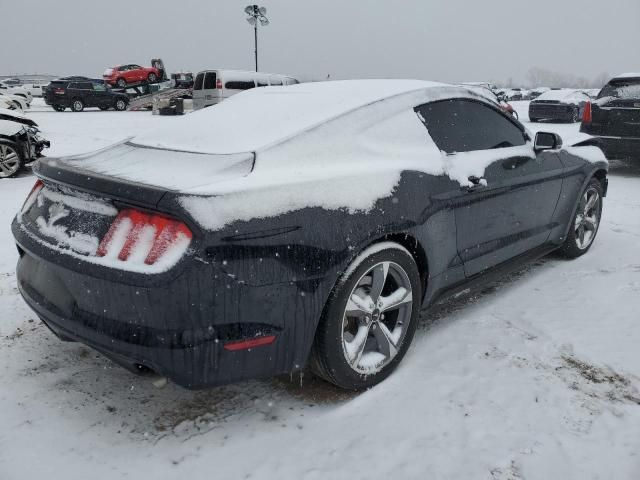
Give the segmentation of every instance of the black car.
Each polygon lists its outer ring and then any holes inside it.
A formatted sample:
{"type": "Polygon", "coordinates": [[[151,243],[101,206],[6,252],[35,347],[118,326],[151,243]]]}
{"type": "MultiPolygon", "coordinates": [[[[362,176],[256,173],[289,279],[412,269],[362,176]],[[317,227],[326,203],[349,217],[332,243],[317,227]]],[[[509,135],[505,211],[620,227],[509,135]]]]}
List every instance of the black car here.
{"type": "Polygon", "coordinates": [[[622,75],[611,80],[600,92],[596,100],[588,105],[582,121],[581,131],[588,134],[599,137],[608,158],[613,159],[640,159],[640,73],[622,75]]]}
{"type": "Polygon", "coordinates": [[[129,102],[129,97],[124,93],[114,92],[103,80],[89,79],[82,77],[67,77],[65,78],[52,81],[43,91],[43,97],[46,104],[51,106],[57,111],[61,112],[68,108],[76,112],[80,112],[89,107],[97,107],[104,111],[113,108],[118,111],[122,111],[126,110],[129,102]]]}
{"type": "Polygon", "coordinates": [[[203,109],[156,131],[89,155],[37,162],[38,182],[11,226],[20,254],[17,270],[17,284],[26,302],[60,339],[81,341],[134,371],[153,371],[189,389],[297,371],[308,365],[323,378],[349,390],[367,388],[386,378],[402,359],[411,342],[421,310],[450,295],[459,295],[495,276],[555,250],[576,258],[589,250],[598,230],[607,183],[607,162],[599,148],[592,146],[562,147],[561,139],[554,133],[538,133],[534,142],[523,125],[491,102],[463,88],[419,81],[372,80],[316,83],[248,90],[220,108],[203,109]]]}
{"type": "Polygon", "coordinates": [[[529,109],[529,118],[531,122],[537,122],[543,120],[561,122],[570,122],[574,123],[580,121],[582,115],[586,104],[590,101],[590,97],[582,91],[566,89],[553,89],[542,94],[534,100],[530,102],[529,109]]]}

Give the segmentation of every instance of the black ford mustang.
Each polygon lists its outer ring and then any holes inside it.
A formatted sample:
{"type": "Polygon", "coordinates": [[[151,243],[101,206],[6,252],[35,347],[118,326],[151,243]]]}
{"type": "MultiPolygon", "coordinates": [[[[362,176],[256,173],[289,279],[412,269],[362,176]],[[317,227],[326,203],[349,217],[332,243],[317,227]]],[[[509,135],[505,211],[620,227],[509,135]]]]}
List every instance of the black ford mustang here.
{"type": "Polygon", "coordinates": [[[373,80],[308,84],[252,90],[171,124],[170,129],[131,139],[94,154],[39,162],[35,170],[39,179],[12,226],[19,250],[18,285],[25,300],[61,339],[81,341],[132,370],[151,370],[189,388],[196,388],[295,371],[309,364],[317,374],[343,388],[360,389],[376,384],[392,372],[409,348],[420,312],[439,298],[464,291],[490,277],[557,249],[572,258],[586,253],[596,237],[607,185],[607,162],[595,146],[563,147],[558,135],[539,132],[534,140],[518,121],[467,89],[426,82],[373,80]]]}

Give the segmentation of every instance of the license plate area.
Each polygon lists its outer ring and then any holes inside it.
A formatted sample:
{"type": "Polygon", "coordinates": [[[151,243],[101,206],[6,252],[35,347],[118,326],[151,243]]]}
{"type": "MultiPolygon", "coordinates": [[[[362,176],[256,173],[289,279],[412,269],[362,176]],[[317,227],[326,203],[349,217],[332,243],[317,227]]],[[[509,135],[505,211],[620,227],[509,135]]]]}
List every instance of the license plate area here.
{"type": "Polygon", "coordinates": [[[35,199],[21,215],[21,222],[26,230],[43,242],[57,248],[69,249],[82,255],[95,256],[100,242],[108,230],[118,212],[114,206],[109,200],[60,186],[45,185],[38,193],[35,199]]]}

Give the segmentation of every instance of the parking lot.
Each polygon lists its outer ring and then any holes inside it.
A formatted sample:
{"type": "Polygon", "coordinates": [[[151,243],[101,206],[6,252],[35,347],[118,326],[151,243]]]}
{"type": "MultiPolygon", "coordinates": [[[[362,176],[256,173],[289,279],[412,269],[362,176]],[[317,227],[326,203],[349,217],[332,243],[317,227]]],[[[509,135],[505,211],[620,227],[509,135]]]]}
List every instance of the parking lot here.
{"type": "MultiPolygon", "coordinates": [[[[48,476],[72,463],[76,468],[64,478],[166,478],[207,473],[211,478],[350,478],[443,478],[633,478],[640,470],[640,327],[637,322],[640,305],[640,197],[640,168],[614,165],[598,238],[589,254],[571,262],[551,255],[490,286],[470,300],[448,301],[423,316],[411,349],[395,374],[379,386],[358,395],[340,391],[309,375],[246,382],[196,393],[170,384],[159,390],[147,379],[132,375],[81,344],[61,342],[40,323],[18,294],[15,277],[16,252],[9,224],[35,181],[28,171],[0,186],[0,244],[0,365],[0,477],[18,478],[27,471],[32,479],[48,476]]],[[[53,145],[46,155],[54,157],[95,150],[179,118],[154,116],[146,112],[54,112],[35,99],[30,115],[53,145]]],[[[526,126],[533,131],[554,131],[567,140],[578,134],[579,124],[528,123],[528,101],[512,103],[526,126]]]]}

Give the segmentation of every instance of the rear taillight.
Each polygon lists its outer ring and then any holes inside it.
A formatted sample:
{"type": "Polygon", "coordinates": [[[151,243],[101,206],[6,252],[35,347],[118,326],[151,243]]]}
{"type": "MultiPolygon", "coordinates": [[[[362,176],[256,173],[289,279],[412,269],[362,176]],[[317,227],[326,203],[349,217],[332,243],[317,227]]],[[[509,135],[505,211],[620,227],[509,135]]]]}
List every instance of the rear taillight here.
{"type": "Polygon", "coordinates": [[[584,107],[584,109],[582,119],[582,123],[588,124],[592,122],[592,106],[591,102],[587,102],[584,107]]]}
{"type": "Polygon", "coordinates": [[[132,209],[127,209],[119,212],[100,244],[96,253],[98,257],[110,258],[134,264],[140,264],[153,265],[157,263],[172,265],[178,261],[186,251],[192,239],[192,233],[184,223],[158,214],[147,213],[132,209]]]}
{"type": "Polygon", "coordinates": [[[222,81],[219,79],[217,79],[216,84],[216,89],[220,89],[219,90],[223,89],[222,81]]]}
{"type": "Polygon", "coordinates": [[[56,94],[63,94],[65,93],[64,88],[54,88],[53,93],[56,94]]]}
{"type": "Polygon", "coordinates": [[[41,180],[37,180],[32,188],[25,201],[21,209],[21,213],[26,213],[31,207],[35,201],[39,193],[44,186],[43,182],[41,180]]]}

